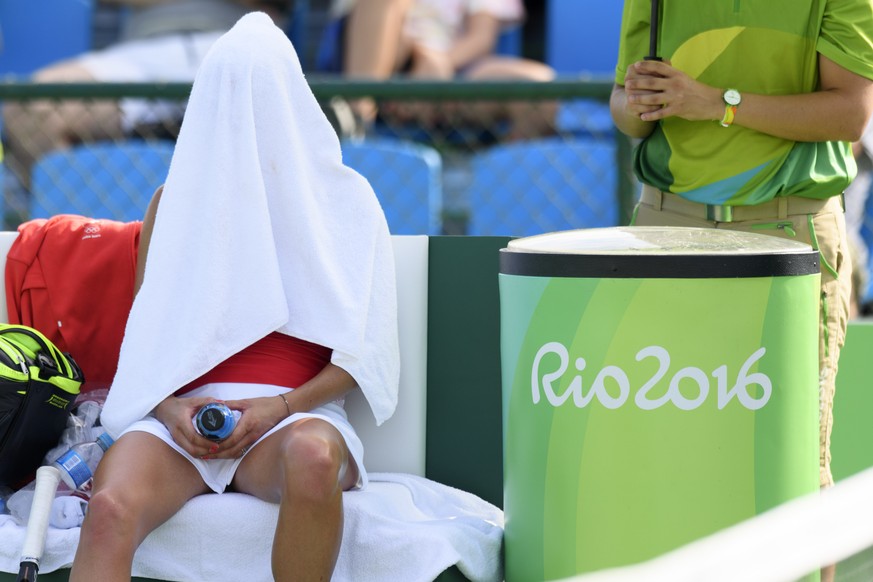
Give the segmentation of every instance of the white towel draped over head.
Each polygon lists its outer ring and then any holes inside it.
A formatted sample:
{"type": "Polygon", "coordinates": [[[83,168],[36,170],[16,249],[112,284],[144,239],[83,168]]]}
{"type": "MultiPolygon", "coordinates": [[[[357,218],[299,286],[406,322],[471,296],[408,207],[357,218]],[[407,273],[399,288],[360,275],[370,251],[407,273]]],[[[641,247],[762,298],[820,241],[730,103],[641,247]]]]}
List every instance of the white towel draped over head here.
{"type": "Polygon", "coordinates": [[[146,263],[144,281],[132,307],[121,350],[118,369],[101,419],[114,435],[145,415],[166,396],[267,334],[277,331],[334,349],[331,361],[351,374],[364,393],[379,424],[391,416],[396,405],[399,369],[394,262],[385,216],[367,180],[343,164],[338,138],[307,85],[295,52],[285,34],[263,13],[250,13],[214,44],[197,73],[157,214],[146,263]]]}

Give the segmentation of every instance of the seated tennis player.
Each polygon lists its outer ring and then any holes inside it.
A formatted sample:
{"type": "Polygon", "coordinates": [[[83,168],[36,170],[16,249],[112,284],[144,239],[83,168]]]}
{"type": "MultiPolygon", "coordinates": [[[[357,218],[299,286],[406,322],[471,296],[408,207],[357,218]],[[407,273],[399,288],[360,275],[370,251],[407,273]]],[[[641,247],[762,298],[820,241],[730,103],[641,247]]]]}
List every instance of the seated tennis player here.
{"type": "Polygon", "coordinates": [[[275,580],[329,580],[340,548],[343,518],[342,491],[367,486],[362,447],[343,410],[343,397],[353,390],[362,390],[379,424],[392,415],[396,405],[399,365],[393,254],[385,217],[367,181],[342,164],[339,141],[307,85],[292,44],[264,13],[251,13],[213,45],[196,77],[167,181],[152,201],[144,222],[137,267],[137,294],[128,320],[116,374],[101,419],[116,441],[99,465],[70,580],[130,580],[134,552],[145,537],[193,497],[204,493],[241,492],[281,505],[271,552],[275,580]],[[224,441],[211,442],[196,431],[191,420],[202,405],[220,400],[241,414],[234,431],[224,441]]]}

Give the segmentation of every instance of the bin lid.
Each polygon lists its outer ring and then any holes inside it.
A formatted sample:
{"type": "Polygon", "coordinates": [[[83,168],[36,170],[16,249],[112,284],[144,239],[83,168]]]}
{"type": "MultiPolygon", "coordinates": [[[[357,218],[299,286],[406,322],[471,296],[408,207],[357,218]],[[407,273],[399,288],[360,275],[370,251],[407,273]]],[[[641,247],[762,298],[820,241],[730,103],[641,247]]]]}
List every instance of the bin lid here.
{"type": "Polygon", "coordinates": [[[770,235],[730,230],[683,227],[658,227],[641,226],[585,229],[555,232],[512,240],[500,254],[500,273],[534,276],[676,278],[744,277],[807,275],[820,272],[819,253],[807,244],[770,235]]]}

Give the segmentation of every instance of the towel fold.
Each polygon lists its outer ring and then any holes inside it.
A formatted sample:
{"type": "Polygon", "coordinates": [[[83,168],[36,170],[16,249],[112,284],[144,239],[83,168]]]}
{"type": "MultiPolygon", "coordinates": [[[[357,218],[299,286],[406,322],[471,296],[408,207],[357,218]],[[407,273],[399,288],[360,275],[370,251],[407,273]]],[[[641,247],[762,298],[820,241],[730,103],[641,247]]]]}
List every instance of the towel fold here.
{"type": "MultiPolygon", "coordinates": [[[[339,582],[429,582],[453,564],[473,582],[494,582],[502,580],[501,551],[504,515],[498,508],[471,494],[417,476],[389,473],[372,473],[366,490],[343,493],[345,524],[342,544],[332,581],[339,582]]],[[[133,565],[133,576],[192,582],[272,581],[270,569],[270,547],[279,507],[239,493],[196,496],[172,518],[149,535],[137,551],[133,565]]],[[[49,529],[40,573],[49,572],[71,565],[78,540],[79,528],[64,530],[53,528],[49,529]]],[[[25,529],[8,515],[0,515],[0,571],[16,573],[25,529]]]]}
{"type": "Polygon", "coordinates": [[[338,138],[306,83],[296,54],[286,35],[264,13],[250,13],[212,46],[196,76],[158,210],[146,262],[144,281],[130,312],[121,349],[118,368],[101,420],[113,436],[148,413],[162,399],[248,345],[276,330],[333,349],[332,362],[351,374],[364,393],[379,424],[391,416],[396,405],[399,371],[394,260],[385,216],[367,180],[343,164],[338,138]]]}
{"type": "Polygon", "coordinates": [[[362,493],[367,496],[358,503],[346,503],[344,549],[347,539],[351,548],[337,565],[335,579],[359,582],[382,582],[390,580],[431,581],[448,568],[455,566],[471,581],[502,581],[502,559],[503,513],[497,508],[472,494],[418,476],[390,473],[375,473],[370,476],[373,493],[368,489],[362,493]]]}

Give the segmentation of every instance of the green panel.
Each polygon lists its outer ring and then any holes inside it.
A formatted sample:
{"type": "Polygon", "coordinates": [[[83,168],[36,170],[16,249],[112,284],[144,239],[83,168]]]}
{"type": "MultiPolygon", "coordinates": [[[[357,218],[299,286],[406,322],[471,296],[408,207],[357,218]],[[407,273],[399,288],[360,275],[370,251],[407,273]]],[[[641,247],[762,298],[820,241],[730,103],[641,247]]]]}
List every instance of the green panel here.
{"type": "Polygon", "coordinates": [[[430,238],[429,263],[428,374],[426,474],[429,478],[475,494],[497,506],[502,507],[502,403],[500,375],[498,270],[499,250],[507,245],[509,237],[434,236],[430,238]]]}
{"type": "Polygon", "coordinates": [[[840,355],[834,406],[834,422],[831,445],[832,461],[831,467],[834,479],[838,481],[873,466],[873,447],[869,446],[873,439],[873,391],[871,387],[870,360],[873,355],[873,321],[854,321],[849,324],[846,343],[840,355]]]}

